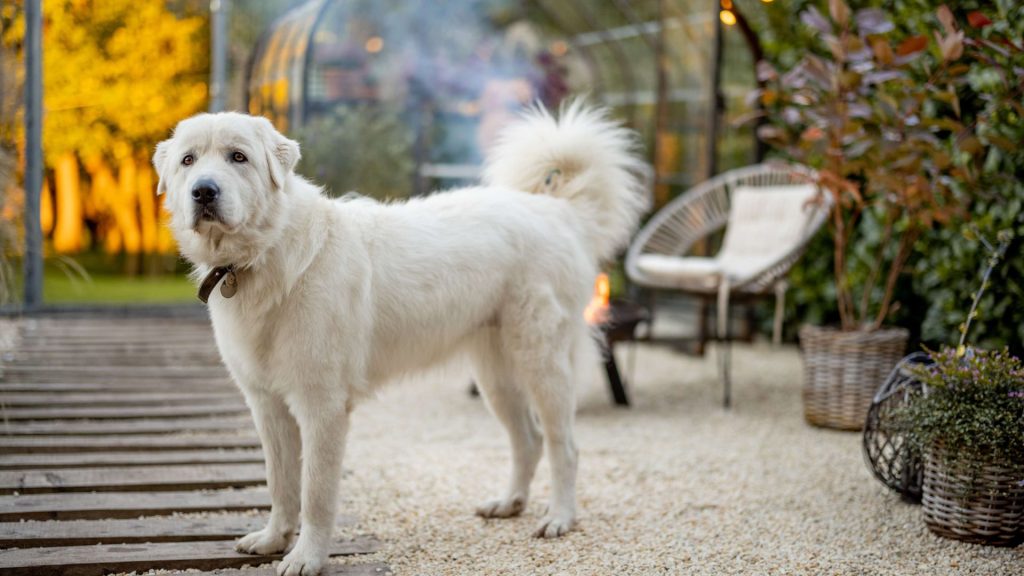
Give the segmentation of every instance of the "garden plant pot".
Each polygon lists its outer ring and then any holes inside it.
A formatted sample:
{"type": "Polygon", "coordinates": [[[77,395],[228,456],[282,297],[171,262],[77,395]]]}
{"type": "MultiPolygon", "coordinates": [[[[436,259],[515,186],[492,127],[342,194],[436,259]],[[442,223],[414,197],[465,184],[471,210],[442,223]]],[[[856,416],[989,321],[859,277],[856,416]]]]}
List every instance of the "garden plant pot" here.
{"type": "Polygon", "coordinates": [[[803,325],[799,333],[805,372],[803,399],[805,420],[812,425],[840,430],[861,430],[876,391],[903,356],[909,335],[907,330],[900,328],[889,328],[872,331],[842,331],[836,328],[803,325]]]}
{"type": "Polygon", "coordinates": [[[987,460],[967,461],[963,455],[955,463],[948,460],[941,446],[927,450],[924,456],[924,475],[922,505],[925,523],[932,532],[940,536],[973,543],[997,546],[1015,546],[1024,540],[1024,462],[995,462],[987,460]]]}

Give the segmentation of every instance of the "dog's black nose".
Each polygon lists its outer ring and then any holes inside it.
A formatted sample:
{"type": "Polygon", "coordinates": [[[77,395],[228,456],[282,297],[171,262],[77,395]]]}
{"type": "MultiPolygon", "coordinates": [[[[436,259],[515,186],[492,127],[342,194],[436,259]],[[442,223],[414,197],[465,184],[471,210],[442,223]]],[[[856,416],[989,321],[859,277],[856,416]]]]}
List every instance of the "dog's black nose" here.
{"type": "Polygon", "coordinates": [[[191,193],[192,199],[197,203],[201,205],[206,205],[215,201],[218,197],[220,193],[219,187],[211,180],[204,179],[197,182],[193,187],[191,193]]]}

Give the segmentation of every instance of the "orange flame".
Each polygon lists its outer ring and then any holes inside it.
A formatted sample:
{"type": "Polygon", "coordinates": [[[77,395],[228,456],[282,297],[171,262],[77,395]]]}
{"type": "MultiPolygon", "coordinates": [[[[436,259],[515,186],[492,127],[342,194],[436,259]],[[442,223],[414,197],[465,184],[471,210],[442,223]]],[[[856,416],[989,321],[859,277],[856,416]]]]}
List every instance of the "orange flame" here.
{"type": "Polygon", "coordinates": [[[594,294],[590,302],[584,311],[584,317],[587,322],[592,325],[601,324],[607,322],[610,296],[610,287],[609,278],[606,273],[602,273],[597,276],[594,289],[594,294]]]}

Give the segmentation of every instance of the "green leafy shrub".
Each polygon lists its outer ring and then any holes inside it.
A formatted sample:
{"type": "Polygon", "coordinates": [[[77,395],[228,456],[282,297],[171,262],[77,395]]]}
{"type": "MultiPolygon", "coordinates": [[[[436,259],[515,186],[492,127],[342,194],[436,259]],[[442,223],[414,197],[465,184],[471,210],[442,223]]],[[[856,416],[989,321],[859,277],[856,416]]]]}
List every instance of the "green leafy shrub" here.
{"type": "MultiPolygon", "coordinates": [[[[925,134],[963,171],[949,175],[949,187],[967,210],[954,214],[948,226],[933,226],[922,229],[905,273],[895,280],[888,322],[910,328],[913,338],[935,343],[950,342],[964,318],[959,304],[969,297],[977,279],[976,263],[984,257],[977,242],[961,234],[968,224],[989,238],[1006,229],[1014,233],[1009,255],[1024,251],[1024,147],[1015,144],[1024,141],[1024,128],[1022,39],[1024,35],[1024,4],[1002,0],[994,2],[960,1],[940,19],[935,0],[897,0],[881,8],[894,27],[888,34],[897,47],[911,39],[919,45],[939,35],[940,39],[962,37],[961,54],[951,61],[943,56],[941,39],[919,52],[913,66],[906,70],[911,85],[924,86],[941,73],[949,78],[926,96],[936,100],[932,113],[944,112],[943,124],[925,134]]],[[[1024,354],[1024,258],[1012,258],[992,276],[993,289],[986,294],[980,306],[975,341],[986,348],[1009,346],[1013,353],[1024,354]]],[[[833,304],[836,292],[829,273],[834,258],[831,241],[822,237],[813,243],[790,277],[792,288],[786,315],[811,322],[838,322],[839,315],[833,304]]],[[[802,0],[782,0],[754,11],[766,14],[758,20],[769,61],[789,67],[808,51],[828,59],[812,25],[793,31],[790,20],[774,16],[814,5],[802,0]]],[[[877,254],[885,234],[876,213],[867,209],[857,224],[856,241],[846,264],[849,283],[860,284],[871,272],[870,254],[877,254]]],[[[878,4],[874,2],[853,1],[854,10],[878,4]]],[[[881,168],[887,168],[896,157],[882,157],[881,168]]],[[[776,142],[776,154],[787,155],[786,146],[776,142]]],[[[867,295],[876,301],[882,294],[875,290],[867,295]]],[[[781,107],[769,108],[779,115],[781,107]]]]}
{"type": "Polygon", "coordinates": [[[949,27],[935,37],[941,52],[940,66],[924,78],[918,69],[920,56],[930,45],[926,37],[892,38],[894,27],[883,10],[872,8],[852,11],[843,0],[831,0],[828,19],[811,5],[800,16],[805,25],[818,32],[819,47],[783,74],[766,63],[759,64],[759,79],[765,84],[756,94],[769,116],[758,130],[759,136],[789,158],[816,168],[821,189],[833,199],[829,225],[832,244],[835,297],[843,330],[878,329],[889,317],[900,276],[920,235],[938,224],[948,223],[961,207],[952,183],[971,177],[936,134],[947,130],[958,112],[955,78],[963,37],[949,27]],[[864,231],[874,231],[877,242],[863,241],[864,231]]]}
{"type": "MultiPolygon", "coordinates": [[[[964,63],[967,67],[959,93],[964,124],[973,127],[979,142],[967,142],[963,152],[970,155],[970,165],[977,178],[971,189],[973,201],[967,218],[975,235],[992,238],[1001,233],[1011,235],[1008,254],[1018,256],[1007,259],[995,272],[991,281],[992,286],[978,305],[979,314],[974,319],[976,345],[987,348],[1007,346],[1016,354],[1024,354],[1024,260],[1019,256],[1024,250],[1024,146],[1024,63],[1024,3],[997,2],[983,12],[968,12],[963,19],[968,22],[964,63]]],[[[983,258],[982,247],[975,239],[952,230],[938,231],[924,239],[928,243],[914,267],[913,291],[927,299],[929,306],[922,325],[922,336],[929,341],[949,341],[964,319],[958,304],[968,298],[976,283],[975,263],[983,258]]]]}
{"type": "Polygon", "coordinates": [[[340,196],[352,192],[380,199],[406,198],[410,195],[413,185],[414,164],[412,150],[414,135],[396,108],[379,105],[365,105],[354,107],[340,107],[330,114],[311,121],[294,135],[302,147],[302,158],[297,169],[299,173],[324,186],[331,196],[340,196]]]}

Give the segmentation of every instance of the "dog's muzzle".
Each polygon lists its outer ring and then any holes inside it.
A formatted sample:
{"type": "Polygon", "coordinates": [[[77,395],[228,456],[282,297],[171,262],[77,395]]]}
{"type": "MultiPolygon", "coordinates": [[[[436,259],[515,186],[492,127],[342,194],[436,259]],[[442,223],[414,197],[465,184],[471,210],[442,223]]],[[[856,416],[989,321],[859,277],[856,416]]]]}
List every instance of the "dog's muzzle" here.
{"type": "Polygon", "coordinates": [[[217,206],[217,201],[220,195],[220,190],[216,183],[209,179],[201,179],[194,184],[191,191],[191,196],[194,203],[195,211],[195,223],[197,224],[202,221],[221,221],[217,206]]]}

